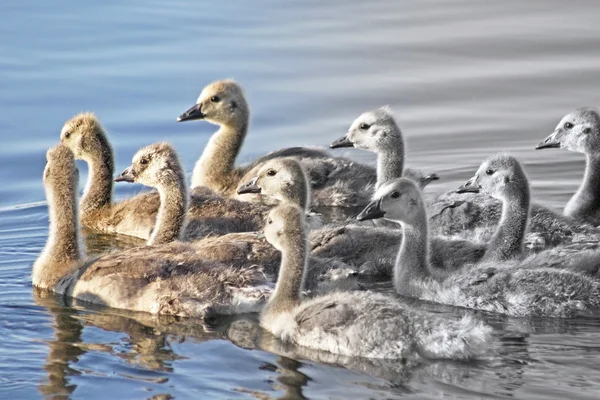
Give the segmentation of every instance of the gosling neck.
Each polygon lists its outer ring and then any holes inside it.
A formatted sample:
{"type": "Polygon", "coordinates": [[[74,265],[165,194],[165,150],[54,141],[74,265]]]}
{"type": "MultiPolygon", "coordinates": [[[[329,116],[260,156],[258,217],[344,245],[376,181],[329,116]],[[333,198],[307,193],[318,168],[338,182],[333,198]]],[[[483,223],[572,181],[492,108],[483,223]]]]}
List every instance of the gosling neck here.
{"type": "Polygon", "coordinates": [[[272,315],[287,311],[299,304],[301,300],[301,293],[304,283],[306,269],[307,257],[306,234],[302,231],[291,234],[286,238],[287,242],[283,251],[279,274],[275,291],[269,300],[263,315],[272,315]]]}
{"type": "Polygon", "coordinates": [[[378,153],[377,162],[377,189],[385,182],[402,177],[404,165],[404,144],[402,138],[397,138],[392,144],[383,151],[378,153]]]}
{"type": "Polygon", "coordinates": [[[530,205],[530,196],[528,184],[523,189],[503,199],[501,218],[495,233],[489,243],[483,259],[487,261],[502,261],[520,257],[523,253],[523,243],[528,221],[530,205]]]}
{"type": "Polygon", "coordinates": [[[234,169],[235,161],[242,146],[247,133],[248,125],[248,113],[244,113],[244,116],[233,123],[229,124],[222,124],[217,132],[211,137],[200,158],[196,164],[193,173],[191,187],[205,186],[218,192],[222,193],[231,189],[237,182],[233,182],[231,175],[234,169]]]}
{"type": "Polygon", "coordinates": [[[79,261],[83,258],[83,247],[79,235],[78,205],[75,196],[75,187],[46,187],[46,193],[49,215],[49,232],[47,242],[41,254],[33,265],[32,280],[33,285],[40,288],[53,290],[60,279],[77,269],[79,261]]]}
{"type": "Polygon", "coordinates": [[[600,209],[600,155],[596,154],[586,154],[587,161],[585,173],[583,181],[580,187],[576,193],[567,204],[564,211],[564,214],[571,217],[586,220],[584,219],[592,220],[589,222],[596,222],[595,217],[597,220],[600,209]]]}
{"type": "Polygon", "coordinates": [[[182,235],[185,230],[185,219],[188,203],[188,197],[185,182],[183,177],[179,177],[157,186],[160,197],[160,205],[156,220],[156,224],[147,243],[149,245],[164,244],[181,239],[182,235]]]}
{"type": "Polygon", "coordinates": [[[412,222],[402,222],[403,236],[394,271],[394,285],[398,294],[409,296],[419,296],[419,283],[429,277],[429,248],[428,225],[427,216],[425,210],[421,209],[419,213],[412,222]]]}
{"type": "Polygon", "coordinates": [[[98,153],[85,158],[89,168],[89,175],[86,186],[81,201],[81,211],[84,216],[110,205],[112,201],[113,180],[114,168],[114,157],[112,148],[107,140],[100,140],[100,149],[98,153]]]}
{"type": "Polygon", "coordinates": [[[280,196],[280,200],[284,203],[288,203],[293,204],[298,206],[303,210],[307,211],[309,194],[308,193],[308,188],[304,181],[299,180],[281,192],[280,196]]]}

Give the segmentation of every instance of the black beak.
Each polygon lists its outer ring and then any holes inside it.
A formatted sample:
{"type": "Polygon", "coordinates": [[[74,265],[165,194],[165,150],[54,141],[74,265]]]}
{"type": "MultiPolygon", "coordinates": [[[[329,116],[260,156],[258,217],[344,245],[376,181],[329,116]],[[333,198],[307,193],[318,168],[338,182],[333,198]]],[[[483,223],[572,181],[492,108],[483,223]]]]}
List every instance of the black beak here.
{"type": "Polygon", "coordinates": [[[381,210],[381,199],[378,199],[369,203],[361,213],[356,217],[358,221],[363,221],[373,219],[379,219],[384,217],[385,212],[381,210]]]}
{"type": "Polygon", "coordinates": [[[127,182],[132,183],[135,181],[135,177],[132,170],[131,166],[127,168],[113,180],[116,182],[127,182]]]}
{"type": "Polygon", "coordinates": [[[190,108],[182,114],[177,118],[177,122],[181,122],[202,119],[206,116],[202,113],[201,108],[201,104],[196,104],[190,108]]]}
{"type": "Polygon", "coordinates": [[[478,183],[477,184],[478,177],[479,176],[475,175],[463,185],[458,188],[456,192],[459,193],[479,193],[480,189],[480,187],[478,183]]]}
{"type": "Polygon", "coordinates": [[[550,135],[537,145],[535,149],[537,150],[551,148],[560,148],[561,144],[556,138],[557,136],[558,131],[556,131],[550,135]]]}
{"type": "Polygon", "coordinates": [[[330,148],[339,148],[350,147],[354,147],[354,144],[346,135],[341,138],[336,140],[330,144],[330,148]]]}
{"type": "Polygon", "coordinates": [[[251,193],[255,194],[257,193],[261,193],[261,189],[257,184],[258,177],[256,177],[249,182],[241,186],[237,189],[237,194],[246,194],[251,193]]]}

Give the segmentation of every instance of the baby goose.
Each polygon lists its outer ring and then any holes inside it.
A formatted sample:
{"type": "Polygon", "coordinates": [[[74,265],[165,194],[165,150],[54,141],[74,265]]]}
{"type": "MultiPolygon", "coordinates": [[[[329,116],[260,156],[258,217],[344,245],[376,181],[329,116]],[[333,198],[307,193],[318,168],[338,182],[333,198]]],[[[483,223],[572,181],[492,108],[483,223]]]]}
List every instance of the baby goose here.
{"type": "Polygon", "coordinates": [[[251,180],[238,188],[237,193],[242,194],[250,193],[263,195],[269,199],[265,203],[274,201],[281,203],[289,203],[297,205],[301,208],[307,210],[307,219],[308,225],[312,230],[322,226],[323,222],[319,215],[308,211],[310,207],[310,189],[306,175],[301,164],[297,161],[291,158],[277,158],[265,162],[257,172],[256,176],[251,180]]]}
{"type": "MultiPolygon", "coordinates": [[[[237,187],[251,180],[262,163],[271,159],[282,157],[293,157],[302,163],[310,180],[314,205],[356,206],[364,203],[357,203],[356,193],[370,182],[375,182],[375,172],[373,168],[355,163],[347,159],[330,157],[325,150],[297,147],[279,150],[262,157],[246,167],[235,167],[235,161],[246,136],[249,122],[249,107],[240,85],[231,80],[222,80],[211,83],[203,89],[195,105],[178,118],[178,122],[202,119],[221,127],[210,139],[194,169],[191,187],[205,186],[224,196],[235,196],[237,187]]],[[[251,201],[254,199],[244,196],[244,200],[251,201]]]]}
{"type": "Polygon", "coordinates": [[[398,298],[370,292],[340,292],[319,297],[303,302],[300,297],[307,261],[307,248],[303,210],[294,205],[281,205],[270,212],[265,229],[265,234],[270,243],[283,254],[276,289],[260,316],[261,326],[285,342],[347,356],[388,359],[408,359],[417,356],[432,358],[469,359],[476,357],[486,351],[491,329],[469,317],[456,321],[403,305],[398,298]]]}
{"type": "Polygon", "coordinates": [[[141,149],[134,155],[131,166],[125,169],[120,175],[115,178],[115,182],[135,182],[156,188],[160,197],[160,205],[156,219],[156,224],[148,241],[148,245],[168,243],[172,241],[181,239],[184,229],[184,224],[188,201],[187,189],[185,182],[185,176],[176,152],[168,143],[155,143],[141,149]]]}
{"type": "Polygon", "coordinates": [[[523,253],[523,244],[528,222],[530,207],[530,191],[527,177],[519,162],[515,157],[505,154],[499,154],[483,162],[474,176],[464,185],[458,189],[458,193],[477,193],[481,191],[501,201],[502,209],[500,220],[494,233],[487,246],[484,260],[490,260],[503,261],[508,259],[521,257],[523,253]]]}
{"type": "MultiPolygon", "coordinates": [[[[424,176],[420,172],[404,169],[405,152],[403,135],[395,120],[391,110],[386,106],[362,114],[352,123],[347,134],[330,145],[331,148],[353,147],[377,153],[377,178],[376,189],[387,181],[404,176],[414,180],[423,188],[433,181],[440,178],[434,174],[424,176]]],[[[361,191],[366,196],[370,196],[369,190],[361,191]]]]}
{"type": "Polygon", "coordinates": [[[265,297],[269,292],[269,281],[260,267],[238,268],[205,261],[200,251],[192,245],[176,242],[161,246],[151,246],[132,249],[84,261],[80,240],[76,196],[78,176],[72,152],[62,144],[47,151],[47,164],[44,171],[44,184],[49,207],[50,225],[49,237],[44,250],[33,265],[32,282],[35,287],[95,304],[156,314],[168,314],[201,318],[210,307],[211,312],[228,313],[255,311],[261,308],[265,297]]]}
{"type": "Polygon", "coordinates": [[[74,154],[77,159],[85,160],[89,167],[89,177],[80,204],[81,213],[80,218],[82,225],[88,228],[104,232],[123,234],[148,239],[155,223],[157,211],[159,207],[159,196],[155,193],[143,193],[133,198],[115,203],[113,201],[114,153],[105,131],[97,117],[92,113],[81,113],[68,120],[62,128],[60,137],[61,143],[69,148],[74,154]]]}
{"type": "MultiPolygon", "coordinates": [[[[431,230],[436,234],[458,236],[468,239],[474,239],[480,241],[488,241],[496,230],[496,226],[502,218],[503,210],[502,202],[484,193],[476,193],[466,190],[460,190],[442,194],[434,203],[429,205],[431,230]]],[[[534,203],[531,206],[528,231],[525,236],[525,242],[527,246],[539,250],[583,240],[597,240],[600,231],[593,226],[560,215],[544,206],[534,203]]]]}
{"type": "MultiPolygon", "coordinates": [[[[516,260],[503,262],[500,266],[497,261],[490,263],[484,263],[455,272],[446,278],[438,279],[439,271],[431,267],[429,260],[429,244],[427,212],[419,189],[412,181],[402,178],[385,183],[376,193],[373,202],[358,216],[363,219],[384,217],[398,222],[402,225],[403,237],[398,255],[394,280],[394,286],[399,294],[450,305],[483,310],[514,316],[574,317],[582,315],[596,314],[600,309],[600,283],[586,276],[566,270],[538,267],[531,268],[526,262],[516,260]]],[[[499,180],[505,183],[503,174],[499,174],[499,180]]],[[[489,175],[494,175],[496,171],[491,170],[489,175]]]]}
{"type": "MultiPolygon", "coordinates": [[[[152,234],[161,203],[159,193],[155,191],[139,194],[129,199],[113,204],[112,197],[112,179],[114,172],[114,158],[113,151],[106,133],[97,117],[89,112],[75,116],[64,124],[61,135],[61,143],[71,149],[77,158],[88,162],[90,174],[81,203],[81,222],[85,227],[104,232],[134,236],[148,240],[152,234]]],[[[199,187],[192,191],[187,216],[189,223],[184,236],[189,240],[206,236],[210,234],[217,235],[232,232],[240,232],[255,231],[262,228],[264,218],[270,207],[251,204],[220,196],[205,188],[199,187]]],[[[183,169],[179,168],[178,173],[181,179],[185,179],[183,169]]],[[[185,190],[184,186],[175,190],[185,190]]],[[[183,194],[174,193],[177,197],[183,194]]]]}
{"type": "Polygon", "coordinates": [[[564,211],[564,215],[582,220],[595,225],[600,225],[600,115],[597,109],[589,107],[583,107],[575,110],[563,117],[552,134],[539,144],[535,149],[557,148],[561,147],[571,151],[582,153],[586,155],[586,167],[584,179],[579,189],[566,205],[564,211]]]}

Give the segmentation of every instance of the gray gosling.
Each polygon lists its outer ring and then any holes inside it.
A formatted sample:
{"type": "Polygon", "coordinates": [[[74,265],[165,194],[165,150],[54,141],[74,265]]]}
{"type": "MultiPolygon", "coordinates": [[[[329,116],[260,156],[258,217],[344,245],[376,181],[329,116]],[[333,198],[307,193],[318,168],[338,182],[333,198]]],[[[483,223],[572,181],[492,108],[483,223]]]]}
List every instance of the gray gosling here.
{"type": "MultiPolygon", "coordinates": [[[[330,148],[336,148],[353,147],[377,153],[377,181],[375,189],[379,188],[382,184],[392,179],[398,178],[403,176],[414,180],[423,188],[433,181],[440,179],[435,173],[425,176],[417,171],[404,169],[405,157],[405,149],[403,135],[389,107],[386,106],[363,113],[352,123],[346,135],[330,144],[330,148]]],[[[364,190],[365,196],[370,196],[369,190],[364,190]]]]}
{"type": "Polygon", "coordinates": [[[566,205],[563,214],[595,225],[600,225],[600,115],[597,109],[589,107],[583,107],[575,110],[563,117],[552,134],[537,145],[536,149],[561,148],[576,152],[586,154],[586,167],[583,181],[578,190],[566,205]]]}
{"type": "MultiPolygon", "coordinates": [[[[241,86],[232,80],[220,80],[207,85],[202,91],[195,105],[178,117],[178,122],[202,119],[219,126],[219,130],[211,137],[193,171],[191,187],[205,186],[216,192],[225,196],[237,196],[236,190],[240,184],[244,184],[253,178],[261,164],[270,159],[282,157],[293,157],[302,163],[310,180],[314,205],[355,206],[358,198],[354,195],[347,197],[363,188],[365,180],[375,182],[375,172],[373,168],[356,163],[346,159],[331,157],[325,150],[299,147],[287,148],[272,152],[244,167],[236,167],[235,162],[247,134],[250,110],[241,86]]],[[[246,201],[260,201],[262,197],[245,195],[242,199],[246,201]]]]}
{"type": "MultiPolygon", "coordinates": [[[[358,217],[363,219],[384,218],[399,222],[402,226],[403,236],[398,255],[394,280],[395,290],[401,295],[446,304],[520,317],[538,316],[543,317],[571,317],[597,315],[600,305],[600,283],[591,278],[575,272],[554,268],[532,267],[525,261],[515,260],[480,263],[476,266],[467,266],[443,279],[436,278],[439,272],[429,264],[429,240],[427,212],[419,189],[412,181],[402,178],[385,183],[376,193],[373,200],[358,217]]],[[[490,173],[485,175],[493,175],[497,172],[490,167],[490,173]]],[[[497,175],[505,185],[503,174],[497,175]]]]}
{"type": "MultiPolygon", "coordinates": [[[[238,194],[256,194],[268,197],[282,204],[293,204],[307,210],[310,199],[310,190],[301,164],[290,158],[277,158],[265,162],[252,180],[238,188],[238,194]]],[[[196,242],[198,247],[213,246],[216,242],[220,243],[215,250],[213,259],[226,263],[240,259],[246,259],[264,266],[269,273],[276,273],[280,263],[280,253],[273,248],[260,234],[252,233],[232,233],[221,236],[206,238],[196,242]]],[[[306,287],[309,290],[314,290],[318,284],[321,289],[328,286],[332,288],[353,287],[355,283],[356,270],[342,262],[331,258],[313,257],[311,261],[311,267],[306,287]]],[[[308,213],[307,220],[314,228],[323,225],[317,215],[308,213]]],[[[268,213],[264,213],[263,222],[266,218],[268,213]]]]}
{"type": "Polygon", "coordinates": [[[301,295],[307,260],[306,230],[304,226],[304,210],[292,205],[282,205],[273,209],[269,214],[265,228],[265,233],[267,240],[283,254],[276,288],[260,316],[260,325],[285,342],[305,347],[347,356],[383,359],[412,359],[419,357],[462,360],[475,358],[489,350],[491,328],[466,315],[458,321],[403,305],[398,298],[371,292],[339,292],[302,301],[301,295]]]}
{"type": "Polygon", "coordinates": [[[317,213],[310,212],[311,190],[306,175],[302,166],[299,162],[291,158],[277,158],[265,162],[258,170],[256,175],[253,179],[239,187],[237,191],[238,194],[259,194],[267,198],[266,203],[271,202],[268,200],[274,200],[275,204],[284,203],[294,204],[307,211],[307,221],[308,225],[312,230],[323,226],[323,221],[317,213]]]}
{"type": "Polygon", "coordinates": [[[36,288],[83,301],[116,308],[160,314],[167,314],[190,317],[203,317],[207,312],[230,313],[258,311],[263,306],[265,298],[270,292],[270,283],[260,266],[237,268],[203,260],[201,252],[190,244],[177,242],[159,246],[147,246],[127,250],[84,261],[84,250],[80,241],[76,194],[78,175],[72,152],[61,144],[47,151],[47,162],[43,177],[50,217],[50,231],[46,245],[33,266],[32,283],[36,288]]]}

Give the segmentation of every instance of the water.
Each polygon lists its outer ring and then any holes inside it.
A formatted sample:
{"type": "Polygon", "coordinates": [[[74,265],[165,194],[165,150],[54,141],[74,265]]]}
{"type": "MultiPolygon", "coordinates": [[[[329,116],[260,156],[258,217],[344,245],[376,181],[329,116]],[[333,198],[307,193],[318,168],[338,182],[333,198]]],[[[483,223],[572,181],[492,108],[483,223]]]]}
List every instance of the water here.
{"type": "MultiPolygon", "coordinates": [[[[434,190],[451,190],[471,176],[482,159],[504,149],[517,155],[524,163],[533,184],[535,200],[560,210],[582,178],[583,156],[559,150],[533,151],[534,146],[550,132],[562,116],[575,107],[600,104],[600,8],[595,0],[479,1],[474,0],[297,2],[291,3],[264,0],[231,2],[159,1],[50,2],[5,0],[0,7],[0,139],[0,287],[0,387],[5,398],[151,398],[413,398],[598,398],[600,391],[600,320],[518,320],[488,317],[502,343],[495,358],[486,363],[434,363],[407,368],[336,359],[321,359],[296,349],[285,349],[257,327],[252,315],[205,328],[195,323],[96,309],[35,296],[30,283],[30,267],[45,242],[48,221],[41,181],[45,150],[56,142],[63,122],[79,111],[92,110],[103,120],[116,150],[117,169],[126,167],[138,147],[162,139],[175,144],[189,172],[214,128],[204,123],[175,124],[176,117],[194,102],[202,87],[213,80],[232,76],[244,85],[252,108],[252,126],[240,159],[246,161],[277,148],[299,144],[324,145],[344,134],[351,121],[363,111],[386,104],[394,109],[408,142],[407,165],[437,172],[443,179],[434,190]]],[[[138,192],[139,186],[117,185],[120,198],[138,192]]],[[[372,155],[355,150],[340,153],[371,163],[372,155]]]]}

